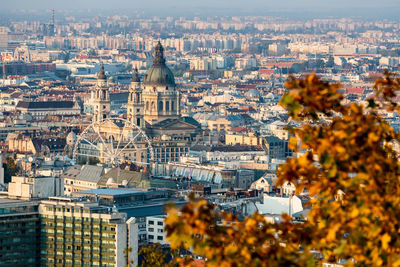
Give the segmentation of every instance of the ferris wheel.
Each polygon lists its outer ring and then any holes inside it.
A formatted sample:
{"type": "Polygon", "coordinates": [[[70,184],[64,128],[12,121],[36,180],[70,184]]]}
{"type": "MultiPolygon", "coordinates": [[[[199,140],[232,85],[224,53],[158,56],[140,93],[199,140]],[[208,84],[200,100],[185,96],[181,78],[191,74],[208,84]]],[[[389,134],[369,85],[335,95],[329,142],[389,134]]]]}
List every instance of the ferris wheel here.
{"type": "Polygon", "coordinates": [[[131,162],[139,166],[144,166],[150,164],[154,159],[154,151],[150,140],[141,128],[127,120],[120,118],[107,118],[99,122],[94,122],[85,128],[77,138],[73,151],[73,159],[75,162],[86,161],[92,159],[97,159],[96,161],[107,165],[116,166],[125,162],[131,162]]]}

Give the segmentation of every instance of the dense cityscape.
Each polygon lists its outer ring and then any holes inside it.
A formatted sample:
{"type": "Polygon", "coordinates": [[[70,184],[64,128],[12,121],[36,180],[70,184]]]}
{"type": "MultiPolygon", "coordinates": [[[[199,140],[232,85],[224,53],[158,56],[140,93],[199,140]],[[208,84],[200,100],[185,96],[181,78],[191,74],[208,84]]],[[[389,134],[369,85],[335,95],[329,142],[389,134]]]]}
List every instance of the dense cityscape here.
{"type": "MultiPolygon", "coordinates": [[[[233,213],[241,220],[257,211],[272,223],[281,222],[281,213],[287,213],[299,224],[306,220],[310,199],[307,191],[298,194],[293,183],[277,184],[277,168],[289,158],[297,158],[307,151],[290,149],[291,127],[301,127],[278,102],[286,92],[285,82],[289,77],[300,78],[315,72],[322,80],[340,84],[344,103],[366,103],[373,94],[374,80],[383,77],[385,70],[398,75],[400,71],[400,21],[395,19],[333,18],[294,18],[282,16],[150,16],[139,12],[132,15],[75,15],[55,9],[48,9],[34,16],[9,15],[0,20],[0,266],[127,266],[131,260],[131,266],[143,265],[142,247],[158,243],[164,252],[170,250],[164,227],[166,214],[164,206],[171,202],[180,207],[186,204],[190,193],[214,203],[219,210],[233,213]]],[[[400,127],[399,113],[381,110],[380,114],[397,132],[400,127]]],[[[188,251],[200,267],[208,261],[204,257],[188,251]]],[[[323,266],[341,266],[346,263],[339,260],[323,266]]],[[[322,117],[322,123],[331,121],[322,117]]]]}

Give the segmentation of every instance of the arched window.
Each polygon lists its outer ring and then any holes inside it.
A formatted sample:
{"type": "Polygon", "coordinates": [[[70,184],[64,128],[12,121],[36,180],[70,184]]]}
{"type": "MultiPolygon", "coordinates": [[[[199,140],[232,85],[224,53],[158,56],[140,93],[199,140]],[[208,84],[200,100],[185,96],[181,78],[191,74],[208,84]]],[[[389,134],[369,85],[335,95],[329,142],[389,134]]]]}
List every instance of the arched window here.
{"type": "Polygon", "coordinates": [[[159,100],[158,111],[163,111],[163,103],[164,102],[160,101],[159,100]]]}
{"type": "Polygon", "coordinates": [[[174,101],[171,101],[171,111],[174,111],[175,109],[175,105],[174,101]]]}
{"type": "Polygon", "coordinates": [[[136,121],[137,126],[141,127],[140,126],[140,118],[137,118],[137,123],[136,121]]]}
{"type": "Polygon", "coordinates": [[[151,111],[155,110],[155,104],[153,100],[151,103],[151,109],[150,107],[151,111]]]}
{"type": "Polygon", "coordinates": [[[165,104],[165,110],[168,112],[170,110],[169,101],[166,101],[165,104]]]}
{"type": "Polygon", "coordinates": [[[146,110],[149,110],[149,103],[150,102],[146,101],[146,110]]]}

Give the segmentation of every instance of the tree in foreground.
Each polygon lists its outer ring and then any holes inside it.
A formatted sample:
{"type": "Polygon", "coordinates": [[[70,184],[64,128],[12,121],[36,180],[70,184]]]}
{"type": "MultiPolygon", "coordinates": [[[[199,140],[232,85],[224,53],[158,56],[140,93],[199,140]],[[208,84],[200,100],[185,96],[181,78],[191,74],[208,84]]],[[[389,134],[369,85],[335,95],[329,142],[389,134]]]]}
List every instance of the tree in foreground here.
{"type": "MultiPolygon", "coordinates": [[[[390,112],[399,112],[400,108],[395,101],[396,94],[400,89],[400,79],[386,72],[384,77],[377,80],[374,86],[376,95],[363,103],[344,104],[343,97],[338,91],[341,85],[324,82],[314,75],[310,75],[303,79],[289,78],[285,85],[290,90],[282,97],[280,104],[287,109],[292,119],[298,121],[302,127],[291,130],[296,137],[292,137],[289,142],[292,149],[306,151],[302,156],[288,159],[278,170],[278,186],[287,181],[296,184],[296,193],[301,193],[306,188],[311,198],[308,220],[303,223],[294,223],[287,213],[282,215],[283,221],[275,224],[267,223],[263,215],[255,214],[239,222],[234,215],[218,211],[214,205],[204,200],[194,199],[181,209],[170,206],[166,220],[167,239],[171,242],[171,249],[191,249],[194,253],[206,257],[206,266],[317,266],[325,262],[335,263],[339,260],[347,260],[347,266],[400,266],[400,165],[397,152],[393,149],[400,144],[400,136],[378,113],[381,109],[390,112]],[[323,260],[317,260],[313,254],[316,250],[323,255],[323,260]]],[[[173,261],[186,266],[191,266],[190,259],[177,258],[173,261]]]]}
{"type": "Polygon", "coordinates": [[[9,156],[6,159],[6,164],[4,167],[5,171],[4,175],[5,183],[11,182],[12,175],[13,176],[17,174],[19,170],[13,157],[9,156]]]}

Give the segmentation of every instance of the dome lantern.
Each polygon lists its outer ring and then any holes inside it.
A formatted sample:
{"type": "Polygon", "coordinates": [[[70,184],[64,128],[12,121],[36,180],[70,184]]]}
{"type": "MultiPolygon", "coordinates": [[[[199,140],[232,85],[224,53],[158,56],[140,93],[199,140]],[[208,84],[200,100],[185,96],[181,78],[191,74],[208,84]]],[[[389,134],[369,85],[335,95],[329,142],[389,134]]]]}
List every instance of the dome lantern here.
{"type": "Polygon", "coordinates": [[[164,57],[164,49],[160,41],[156,44],[153,64],[147,71],[143,79],[143,85],[160,86],[175,86],[175,81],[174,76],[172,72],[166,64],[166,61],[164,57]]]}

